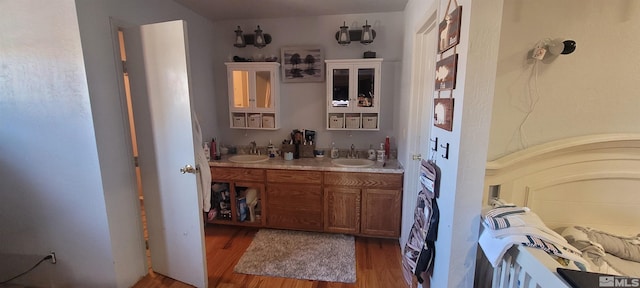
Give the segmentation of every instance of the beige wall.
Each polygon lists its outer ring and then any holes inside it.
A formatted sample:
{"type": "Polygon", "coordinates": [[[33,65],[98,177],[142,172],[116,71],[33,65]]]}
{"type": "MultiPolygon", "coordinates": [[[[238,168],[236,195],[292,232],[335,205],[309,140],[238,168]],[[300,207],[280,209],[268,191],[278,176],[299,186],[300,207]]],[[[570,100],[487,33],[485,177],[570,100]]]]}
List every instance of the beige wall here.
{"type": "Polygon", "coordinates": [[[601,133],[640,132],[640,100],[639,94],[640,57],[637,50],[640,45],[640,2],[624,0],[600,1],[596,0],[534,1],[514,0],[505,2],[502,29],[488,160],[492,160],[509,153],[534,145],[568,137],[601,133]],[[577,50],[572,54],[559,56],[554,59],[538,62],[536,77],[534,61],[527,58],[529,52],[537,42],[546,38],[567,38],[577,41],[577,50]],[[519,133],[519,128],[525,116],[529,99],[540,99],[519,133]]]}

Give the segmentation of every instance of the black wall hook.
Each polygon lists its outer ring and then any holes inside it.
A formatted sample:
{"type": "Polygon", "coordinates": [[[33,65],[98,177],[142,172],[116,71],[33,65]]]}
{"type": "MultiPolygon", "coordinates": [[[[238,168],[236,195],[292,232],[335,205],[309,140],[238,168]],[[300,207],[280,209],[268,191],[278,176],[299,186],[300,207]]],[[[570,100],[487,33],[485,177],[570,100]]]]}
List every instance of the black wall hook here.
{"type": "Polygon", "coordinates": [[[435,140],[430,138],[429,140],[435,144],[431,147],[432,152],[433,151],[437,151],[438,149],[438,137],[435,137],[435,140]]]}
{"type": "Polygon", "coordinates": [[[450,144],[448,143],[446,143],[446,146],[440,145],[441,148],[445,148],[445,150],[444,155],[441,156],[445,159],[448,159],[449,157],[449,148],[450,144]]]}

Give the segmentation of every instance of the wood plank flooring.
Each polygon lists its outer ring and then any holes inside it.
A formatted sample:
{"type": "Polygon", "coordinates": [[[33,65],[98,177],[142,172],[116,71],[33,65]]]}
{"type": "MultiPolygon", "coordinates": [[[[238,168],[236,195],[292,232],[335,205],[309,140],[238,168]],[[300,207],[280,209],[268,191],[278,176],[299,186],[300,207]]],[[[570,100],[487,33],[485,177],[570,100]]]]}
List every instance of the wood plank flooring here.
{"type": "MultiPolygon", "coordinates": [[[[356,264],[357,282],[352,284],[273,277],[259,276],[234,273],[233,269],[251,242],[258,229],[254,228],[217,225],[208,225],[205,229],[209,287],[216,288],[265,288],[280,287],[303,288],[359,288],[394,287],[401,288],[408,287],[403,279],[401,261],[401,251],[397,240],[356,237],[356,264]]],[[[151,272],[132,287],[137,288],[174,288],[193,287],[156,273],[151,272]]]]}

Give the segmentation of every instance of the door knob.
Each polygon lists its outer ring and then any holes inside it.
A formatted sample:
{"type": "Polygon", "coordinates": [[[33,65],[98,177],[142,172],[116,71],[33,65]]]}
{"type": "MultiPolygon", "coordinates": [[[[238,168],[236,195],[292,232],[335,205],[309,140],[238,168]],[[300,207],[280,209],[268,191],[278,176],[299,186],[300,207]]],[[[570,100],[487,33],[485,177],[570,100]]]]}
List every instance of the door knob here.
{"type": "Polygon", "coordinates": [[[421,154],[413,154],[412,157],[413,160],[421,160],[421,154]]]}
{"type": "Polygon", "coordinates": [[[181,168],[180,167],[180,172],[183,174],[187,173],[196,174],[197,169],[192,166],[188,164],[181,168]]]}

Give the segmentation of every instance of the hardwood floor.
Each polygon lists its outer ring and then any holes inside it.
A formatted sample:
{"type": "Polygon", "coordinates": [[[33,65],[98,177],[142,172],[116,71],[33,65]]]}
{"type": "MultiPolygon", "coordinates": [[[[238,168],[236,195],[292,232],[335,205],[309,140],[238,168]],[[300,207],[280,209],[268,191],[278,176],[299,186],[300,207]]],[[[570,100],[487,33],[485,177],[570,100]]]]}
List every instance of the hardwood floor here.
{"type": "MultiPolygon", "coordinates": [[[[220,225],[208,225],[205,229],[209,287],[216,288],[263,288],[281,287],[304,288],[345,288],[408,287],[403,278],[401,262],[401,251],[397,240],[356,237],[356,264],[357,282],[352,284],[317,281],[240,274],[232,272],[234,267],[249,245],[258,229],[254,228],[228,226],[220,225]]],[[[151,272],[132,287],[139,288],[172,288],[193,287],[167,277],[151,272]]]]}

